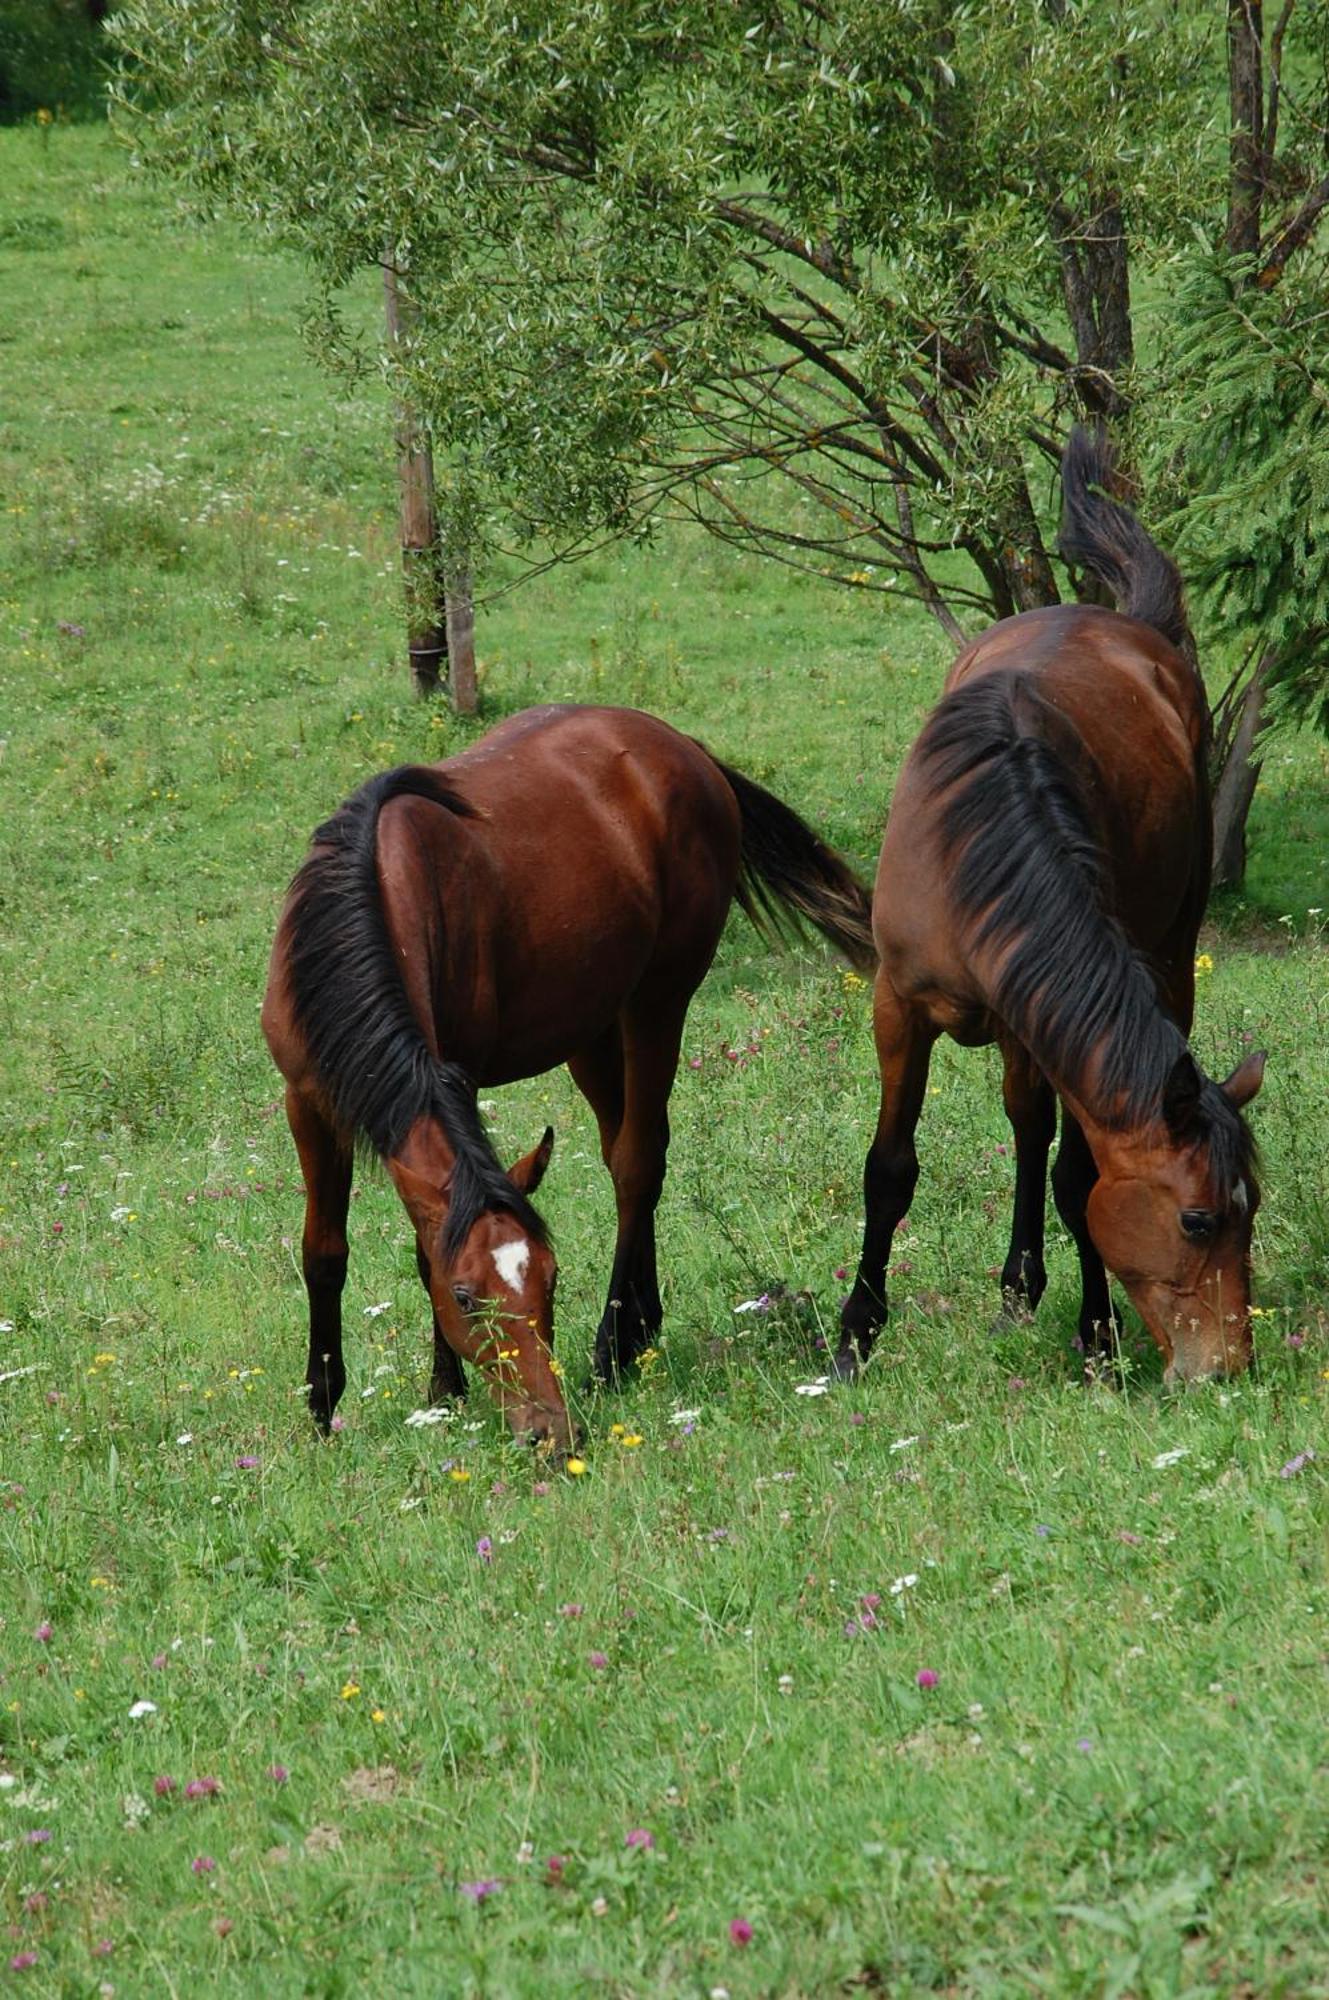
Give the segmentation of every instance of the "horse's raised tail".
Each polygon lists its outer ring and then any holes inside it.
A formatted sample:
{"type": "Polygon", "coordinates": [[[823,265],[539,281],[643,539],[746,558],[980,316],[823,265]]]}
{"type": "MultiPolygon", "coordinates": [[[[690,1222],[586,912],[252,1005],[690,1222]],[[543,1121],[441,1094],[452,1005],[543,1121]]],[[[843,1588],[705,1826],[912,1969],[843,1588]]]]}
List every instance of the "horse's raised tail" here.
{"type": "Polygon", "coordinates": [[[736,770],[714,759],[736,798],[741,816],[741,865],[735,900],[760,931],[778,936],[788,928],[789,919],[814,926],[862,972],[875,971],[876,955],[871,926],[871,904],[868,892],[847,864],[783,801],[736,770]]]}
{"type": "Polygon", "coordinates": [[[1058,545],[1064,559],[1089,571],[1110,588],[1118,610],[1153,627],[1178,648],[1189,650],[1191,641],[1179,571],[1135,518],[1120,502],[1111,497],[1115,457],[1104,433],[1094,435],[1077,425],[1072,431],[1062,459],[1063,513],[1058,545]]]}

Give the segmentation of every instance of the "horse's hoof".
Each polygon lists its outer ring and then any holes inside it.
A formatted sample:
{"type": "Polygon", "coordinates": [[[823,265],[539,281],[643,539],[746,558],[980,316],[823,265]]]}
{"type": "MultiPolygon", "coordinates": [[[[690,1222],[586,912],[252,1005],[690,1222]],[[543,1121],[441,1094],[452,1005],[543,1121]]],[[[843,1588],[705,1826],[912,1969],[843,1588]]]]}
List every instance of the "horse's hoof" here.
{"type": "Polygon", "coordinates": [[[852,1343],[843,1343],[831,1361],[829,1373],[831,1380],[837,1382],[852,1382],[857,1380],[861,1373],[864,1363],[857,1347],[852,1343]]]}

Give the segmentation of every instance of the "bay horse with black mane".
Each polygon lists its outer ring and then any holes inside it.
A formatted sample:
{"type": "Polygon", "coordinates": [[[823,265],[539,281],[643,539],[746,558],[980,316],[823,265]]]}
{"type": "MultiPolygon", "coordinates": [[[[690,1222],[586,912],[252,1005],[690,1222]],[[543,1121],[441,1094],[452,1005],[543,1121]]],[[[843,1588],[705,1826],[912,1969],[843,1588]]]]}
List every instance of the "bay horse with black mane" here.
{"type": "Polygon", "coordinates": [[[549,1160],[553,1134],[505,1172],[481,1123],[476,1090],[540,1073],[564,1061],[593,1110],[616,1197],[618,1228],[608,1296],[595,1343],[595,1370],[607,1381],[626,1368],[661,1325],[654,1228],[669,1139],[667,1109],[688,1005],[714,955],[732,900],[769,935],[788,917],[810,921],[862,969],[874,963],[866,889],[787,805],[660,720],[635,710],[553,705],[518,714],[442,765],[402,767],[369,780],[316,833],[278,922],[263,1013],[264,1034],[286,1084],[286,1106],[307,1189],[302,1263],[309,1304],[308,1390],[314,1420],[326,1430],[346,1383],[340,1318],[355,1143],[381,1156],[416,1229],[417,1266],[433,1307],[433,1399],[464,1393],[463,1357],[486,1373],[514,1433],[568,1447],[572,1436],[552,1348],[556,1259],[531,1197],[549,1160]]]}
{"type": "Polygon", "coordinates": [[[1046,1287],[1043,1253],[1045,1175],[1059,1097],[1063,1130],[1053,1177],[1055,1202],[1079,1252],[1082,1281],[1079,1342],[1090,1357],[1110,1344],[1113,1322],[1105,1263],[1121,1281],[1163,1354],[1169,1381],[1237,1373],[1251,1361],[1249,1249],[1258,1193],[1252,1139],[1241,1112],[1262,1083],[1264,1054],[1249,1054],[1221,1085],[1203,1075],[1190,1050],[1196,937],[1208,893],[1211,858],[1207,698],[1184,648],[1188,638],[1179,574],[1131,514],[1109,495],[1113,461],[1105,444],[1075,431],[1063,459],[1063,556],[1109,586],[1119,609],[1073,604],[1032,611],[996,624],[961,653],[895,787],[872,903],[879,958],[873,1020],[881,1079],[880,1115],[865,1167],[865,1234],[856,1280],[844,1305],[836,1374],[854,1375],[886,1317],[885,1273],[893,1233],[909,1207],[919,1171],[914,1141],[934,1042],[943,1031],[965,1046],[997,1042],[1004,1060],[1004,1098],[1017,1152],[1014,1221],[1001,1283],[1007,1312],[1032,1310],[1046,1287]]]}

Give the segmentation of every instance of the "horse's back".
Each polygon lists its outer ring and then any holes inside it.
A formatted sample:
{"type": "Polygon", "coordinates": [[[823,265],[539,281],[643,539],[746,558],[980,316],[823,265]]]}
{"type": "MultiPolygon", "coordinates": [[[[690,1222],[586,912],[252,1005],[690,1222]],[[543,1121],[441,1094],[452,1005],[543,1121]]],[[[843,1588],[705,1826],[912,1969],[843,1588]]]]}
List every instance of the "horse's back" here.
{"type": "Polygon", "coordinates": [[[1168,958],[1190,951],[1207,887],[1209,847],[1207,782],[1203,763],[1208,719],[1203,690],[1194,668],[1163,635],[1137,620],[1099,607],[1071,605],[1027,612],[990,627],[961,652],[948,672],[941,701],[906,759],[894,794],[878,871],[873,918],[880,952],[901,988],[937,995],[937,1016],[962,1027],[981,1003],[948,890],[954,874],[953,839],[948,831],[951,794],[969,780],[940,784],[936,751],[940,727],[955,735],[972,726],[974,769],[984,756],[984,717],[1001,711],[1003,729],[1036,737],[1058,759],[1082,805],[1088,828],[1104,857],[1113,905],[1128,934],[1141,949],[1168,958]]]}
{"type": "Polygon", "coordinates": [[[411,961],[416,1016],[431,1018],[438,1040],[488,1084],[549,1068],[606,1029],[645,977],[699,979],[714,950],[736,884],[739,862],[739,815],[732,791],[708,753],[669,725],[636,710],[553,704],[513,716],[439,767],[472,812],[456,820],[424,800],[393,800],[380,825],[379,860],[388,923],[403,962],[411,961]],[[429,937],[425,952],[407,948],[412,926],[429,937]]]}

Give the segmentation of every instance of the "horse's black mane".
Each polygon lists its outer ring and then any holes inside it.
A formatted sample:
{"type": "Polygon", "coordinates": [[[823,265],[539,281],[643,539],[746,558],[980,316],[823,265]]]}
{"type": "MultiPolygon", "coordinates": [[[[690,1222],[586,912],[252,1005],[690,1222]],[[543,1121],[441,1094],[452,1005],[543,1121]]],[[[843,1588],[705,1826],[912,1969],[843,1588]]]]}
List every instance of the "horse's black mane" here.
{"type": "Polygon", "coordinates": [[[313,835],[313,849],[295,877],[289,934],[288,971],[295,1016],[323,1089],[343,1130],[384,1157],[395,1153],[418,1118],[437,1118],[455,1154],[444,1248],[455,1252],[482,1211],[509,1210],[536,1241],[548,1240],[544,1223],[501,1166],[481,1120],[474,1082],[459,1065],[434,1058],[411,1009],[389,942],[375,854],[378,815],[391,798],[423,797],[458,817],[474,817],[473,808],[436,773],[422,766],[403,766],[370,779],[313,835]]]}
{"type": "MultiPolygon", "coordinates": [[[[948,887],[974,946],[998,956],[990,1004],[1052,1079],[1093,1099],[1097,1116],[1116,1129],[1162,1116],[1165,1090],[1188,1044],[1161,1002],[1149,966],[1128,939],[1113,911],[1105,861],[1069,753],[1057,744],[1067,725],[1042,698],[1031,675],[1016,668],[963,683],[937,705],[920,738],[919,749],[938,792],[948,792],[941,819],[949,866],[948,887]]],[[[1216,1083],[1200,1074],[1195,1140],[1206,1145],[1219,1185],[1230,1189],[1253,1164],[1253,1141],[1242,1117],[1216,1083]]]]}

